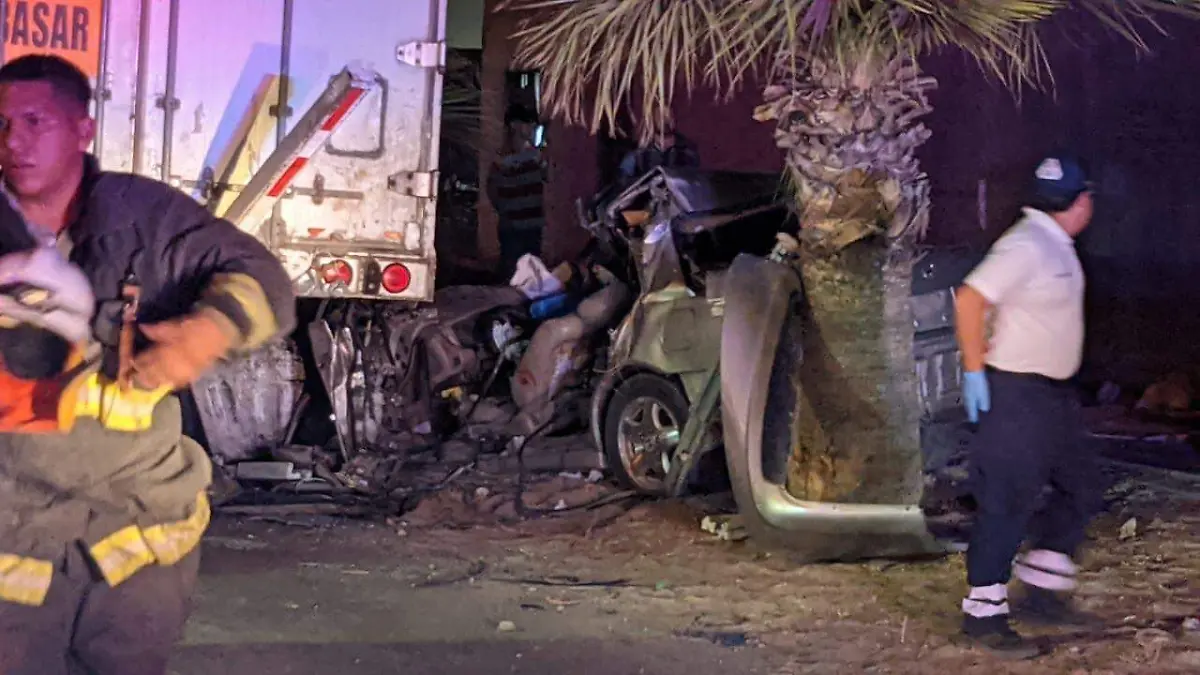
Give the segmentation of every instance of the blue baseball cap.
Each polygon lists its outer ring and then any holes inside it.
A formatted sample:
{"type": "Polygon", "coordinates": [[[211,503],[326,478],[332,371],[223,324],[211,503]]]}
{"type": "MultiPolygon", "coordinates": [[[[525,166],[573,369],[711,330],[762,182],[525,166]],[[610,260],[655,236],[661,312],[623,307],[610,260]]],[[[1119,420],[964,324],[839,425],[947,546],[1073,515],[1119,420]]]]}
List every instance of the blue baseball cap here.
{"type": "Polygon", "coordinates": [[[1036,198],[1058,202],[1071,202],[1081,194],[1093,188],[1080,161],[1076,158],[1065,154],[1056,154],[1045,157],[1035,170],[1033,191],[1036,198]]]}

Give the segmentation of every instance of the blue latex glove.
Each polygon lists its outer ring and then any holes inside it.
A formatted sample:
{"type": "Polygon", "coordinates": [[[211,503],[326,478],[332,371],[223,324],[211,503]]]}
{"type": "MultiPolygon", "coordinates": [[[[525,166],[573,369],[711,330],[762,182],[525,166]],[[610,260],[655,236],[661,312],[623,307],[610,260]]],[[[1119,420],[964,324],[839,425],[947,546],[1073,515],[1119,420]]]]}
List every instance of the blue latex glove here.
{"type": "Polygon", "coordinates": [[[981,371],[964,372],[963,391],[963,401],[969,421],[973,423],[978,422],[980,412],[990,412],[990,391],[985,372],[981,371]]]}

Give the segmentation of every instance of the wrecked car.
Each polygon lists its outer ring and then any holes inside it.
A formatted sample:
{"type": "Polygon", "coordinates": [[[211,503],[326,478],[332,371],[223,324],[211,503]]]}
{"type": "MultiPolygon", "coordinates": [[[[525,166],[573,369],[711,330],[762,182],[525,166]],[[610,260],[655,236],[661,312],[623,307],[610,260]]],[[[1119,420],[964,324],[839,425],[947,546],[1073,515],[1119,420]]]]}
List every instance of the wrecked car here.
{"type": "Polygon", "coordinates": [[[328,395],[334,432],[324,453],[296,453],[290,437],[272,451],[275,463],[286,462],[284,469],[261,462],[236,462],[238,479],[277,478],[314,476],[368,493],[385,493],[395,487],[402,467],[413,456],[430,453],[440,456],[443,443],[463,435],[477,446],[479,453],[496,454],[512,446],[512,441],[583,425],[583,404],[594,385],[594,355],[603,352],[608,328],[625,312],[631,292],[627,285],[603,269],[564,265],[551,272],[534,256],[524,257],[510,286],[453,286],[437,290],[433,303],[406,309],[377,306],[369,310],[351,303],[327,308],[307,327],[313,358],[328,395]]]}
{"type": "Polygon", "coordinates": [[[290,434],[270,463],[237,462],[237,478],[291,480],[311,478],[372,495],[412,492],[398,487],[402,467],[417,455],[446,460],[446,444],[471,445],[460,467],[485,457],[514,459],[524,472],[526,441],[584,427],[597,448],[576,472],[603,467],[627,488],[647,496],[679,495],[701,487],[714,472],[732,488],[742,523],[754,539],[783,545],[833,533],[853,545],[836,558],[945,551],[945,535],[935,526],[937,502],[952,501],[962,490],[943,479],[959,467],[966,434],[959,402],[959,361],[954,333],[952,291],[978,259],[965,251],[927,250],[914,267],[911,300],[923,455],[927,479],[926,500],[916,504],[857,504],[799,500],[785,488],[791,438],[776,432],[798,387],[778,374],[794,372],[803,354],[798,348],[805,321],[795,218],[783,197],[778,176],[659,167],[615,195],[603,195],[579,215],[592,240],[577,261],[549,270],[533,255],[522,259],[516,277],[503,286],[458,286],[439,289],[432,303],[403,309],[330,303],[309,326],[312,357],[328,391],[335,434],[324,449],[295,453],[290,434]]]}
{"type": "MultiPolygon", "coordinates": [[[[592,396],[591,433],[609,468],[628,487],[653,495],[678,495],[689,489],[698,461],[721,448],[742,519],[752,535],[779,540],[832,529],[864,542],[872,554],[936,552],[945,548],[932,533],[924,505],[870,505],[806,502],[794,498],[785,487],[789,443],[763,436],[773,372],[794,369],[799,349],[780,349],[785,341],[798,342],[805,317],[798,315],[803,289],[795,267],[795,222],[781,194],[778,176],[659,168],[595,210],[591,230],[620,242],[635,263],[637,295],[631,310],[614,332],[606,372],[592,396]]],[[[967,250],[927,250],[914,268],[912,302],[924,456],[929,494],[956,494],[940,485],[961,458],[966,435],[959,400],[960,367],[953,325],[953,290],[978,259],[967,250]]]]}
{"type": "Polygon", "coordinates": [[[724,307],[722,280],[737,253],[766,257],[775,246],[777,232],[796,229],[787,206],[778,199],[780,184],[777,175],[711,172],[690,169],[656,168],[595,211],[599,220],[589,226],[599,240],[618,242],[632,266],[629,283],[639,289],[631,309],[614,332],[607,360],[608,368],[592,397],[591,432],[609,467],[623,484],[653,496],[671,493],[665,481],[691,406],[700,399],[719,358],[724,307]]]}

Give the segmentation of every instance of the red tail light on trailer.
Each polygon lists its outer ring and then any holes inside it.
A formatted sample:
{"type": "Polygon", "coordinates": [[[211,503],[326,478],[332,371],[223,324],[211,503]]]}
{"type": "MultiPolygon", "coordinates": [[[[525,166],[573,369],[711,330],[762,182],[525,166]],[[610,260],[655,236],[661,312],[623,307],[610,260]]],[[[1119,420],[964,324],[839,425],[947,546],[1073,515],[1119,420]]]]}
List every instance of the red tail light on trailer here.
{"type": "Polygon", "coordinates": [[[320,276],[324,283],[328,284],[332,284],[340,282],[349,286],[353,278],[353,269],[346,261],[338,259],[322,265],[320,269],[320,276]]]}
{"type": "Polygon", "coordinates": [[[409,288],[413,279],[410,271],[404,264],[394,263],[386,266],[382,273],[382,285],[385,291],[389,293],[396,294],[401,293],[409,288]]]}

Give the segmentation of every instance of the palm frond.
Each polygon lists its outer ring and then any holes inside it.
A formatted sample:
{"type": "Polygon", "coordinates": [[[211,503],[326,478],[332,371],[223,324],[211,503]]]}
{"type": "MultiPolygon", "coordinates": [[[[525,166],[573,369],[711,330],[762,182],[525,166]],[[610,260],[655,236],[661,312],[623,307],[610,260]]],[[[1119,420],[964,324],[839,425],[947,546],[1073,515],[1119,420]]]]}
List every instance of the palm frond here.
{"type": "Polygon", "coordinates": [[[544,97],[553,116],[561,117],[569,123],[586,125],[595,133],[607,122],[614,127],[620,107],[638,95],[641,105],[632,105],[629,112],[635,117],[646,141],[669,121],[671,106],[680,84],[689,91],[695,88],[702,74],[714,82],[720,80],[721,68],[707,59],[710,54],[725,52],[719,19],[726,0],[695,0],[663,2],[659,0],[605,0],[565,3],[560,0],[529,0],[519,4],[519,9],[555,9],[549,14],[530,17],[517,32],[519,43],[517,61],[543,71],[544,97]]]}
{"type": "Polygon", "coordinates": [[[1029,83],[1039,86],[1050,73],[1038,26],[1063,11],[1078,10],[1095,16],[1104,26],[1141,49],[1147,48],[1139,28],[1142,24],[1161,31],[1154,17],[1162,12],[1200,18],[1200,0],[504,0],[495,11],[523,12],[517,57],[524,65],[542,70],[545,83],[544,99],[553,115],[597,131],[606,123],[614,125],[621,106],[628,105],[646,141],[668,121],[678,85],[692,91],[701,78],[727,94],[749,74],[776,63],[780,54],[791,54],[800,60],[819,52],[829,61],[848,63],[866,53],[922,55],[947,47],[970,54],[982,69],[1013,87],[1029,83]]]}
{"type": "Polygon", "coordinates": [[[954,47],[971,54],[984,69],[1010,83],[1034,80],[1041,66],[1036,57],[1041,54],[1036,33],[1025,29],[1049,18],[1066,5],[1065,0],[845,0],[837,3],[814,0],[748,0],[727,5],[725,25],[740,68],[749,68],[769,54],[791,53],[800,58],[818,52],[843,60],[871,50],[884,54],[903,53],[915,58],[943,47],[954,47]]]}

